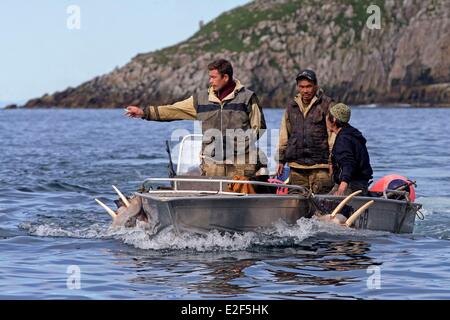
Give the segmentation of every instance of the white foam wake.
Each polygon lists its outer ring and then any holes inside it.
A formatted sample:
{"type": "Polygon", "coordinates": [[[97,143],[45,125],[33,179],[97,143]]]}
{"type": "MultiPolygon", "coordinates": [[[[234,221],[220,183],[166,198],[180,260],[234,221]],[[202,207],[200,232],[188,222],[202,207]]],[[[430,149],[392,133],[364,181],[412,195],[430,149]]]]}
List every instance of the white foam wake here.
{"type": "Polygon", "coordinates": [[[22,224],[20,228],[27,230],[29,234],[42,237],[64,237],[90,239],[117,239],[127,244],[140,249],[163,250],[193,250],[202,252],[209,251],[236,251],[248,249],[253,246],[274,247],[299,245],[306,239],[319,233],[323,234],[365,237],[379,234],[365,230],[358,230],[346,228],[313,219],[302,218],[294,225],[288,225],[281,220],[271,228],[254,232],[232,233],[213,230],[204,234],[200,234],[184,232],[179,233],[170,228],[163,230],[155,235],[148,232],[142,224],[132,228],[112,228],[107,225],[98,223],[85,227],[66,227],[60,226],[55,223],[35,224],[22,224]]]}

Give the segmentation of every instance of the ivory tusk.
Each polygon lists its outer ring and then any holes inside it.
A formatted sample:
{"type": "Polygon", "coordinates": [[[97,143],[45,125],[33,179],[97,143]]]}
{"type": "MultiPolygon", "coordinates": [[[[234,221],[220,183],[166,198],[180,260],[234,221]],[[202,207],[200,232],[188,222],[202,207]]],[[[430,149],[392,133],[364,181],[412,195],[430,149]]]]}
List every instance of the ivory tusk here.
{"type": "Polygon", "coordinates": [[[339,204],[334,210],[331,214],[331,218],[334,218],[351,199],[355,196],[361,193],[362,191],[363,190],[359,190],[349,195],[344,199],[339,204]]]}
{"type": "Polygon", "coordinates": [[[358,210],[349,217],[345,223],[345,224],[347,227],[351,227],[351,226],[358,217],[367,209],[372,205],[373,205],[375,201],[373,200],[371,200],[369,201],[358,209],[358,210]]]}
{"type": "Polygon", "coordinates": [[[126,198],[121,192],[120,190],[113,185],[112,186],[113,188],[119,196],[124,203],[127,208],[131,205],[130,204],[128,200],[126,198]]]}
{"type": "Polygon", "coordinates": [[[105,209],[110,216],[114,219],[117,217],[117,214],[110,208],[102,202],[100,200],[96,199],[95,200],[96,202],[105,209]]]}

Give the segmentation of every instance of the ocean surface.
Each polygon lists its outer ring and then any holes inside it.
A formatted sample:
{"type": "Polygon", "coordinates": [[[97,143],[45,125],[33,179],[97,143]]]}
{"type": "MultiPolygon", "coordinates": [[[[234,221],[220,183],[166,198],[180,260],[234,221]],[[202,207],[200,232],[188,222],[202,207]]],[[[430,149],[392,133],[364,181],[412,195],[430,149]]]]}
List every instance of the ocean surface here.
{"type": "MultiPolygon", "coordinates": [[[[125,118],[122,110],[0,110],[0,299],[343,299],[450,299],[450,150],[447,130],[450,119],[450,109],[385,108],[354,108],[351,123],[362,131],[366,138],[376,179],[390,173],[397,173],[417,181],[417,202],[422,203],[424,220],[416,219],[414,234],[403,235],[348,229],[324,224],[315,220],[301,220],[294,226],[278,225],[264,233],[224,234],[213,232],[203,236],[190,234],[176,235],[170,230],[151,237],[139,228],[110,230],[110,217],[93,200],[97,197],[112,206],[116,196],[110,185],[114,184],[127,194],[134,192],[146,177],[167,177],[167,159],[164,142],[178,128],[194,133],[194,122],[157,123],[125,118]]],[[[264,110],[269,129],[279,128],[282,110],[264,110]]]]}

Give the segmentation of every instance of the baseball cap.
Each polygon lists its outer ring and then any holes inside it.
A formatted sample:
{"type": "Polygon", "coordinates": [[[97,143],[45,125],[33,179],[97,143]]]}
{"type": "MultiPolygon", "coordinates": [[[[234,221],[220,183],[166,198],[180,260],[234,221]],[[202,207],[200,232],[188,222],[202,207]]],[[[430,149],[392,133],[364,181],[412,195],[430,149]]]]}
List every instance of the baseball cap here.
{"type": "Polygon", "coordinates": [[[306,79],[311,81],[317,84],[317,79],[316,75],[314,71],[308,69],[304,69],[297,75],[296,79],[297,83],[300,79],[306,79]]]}

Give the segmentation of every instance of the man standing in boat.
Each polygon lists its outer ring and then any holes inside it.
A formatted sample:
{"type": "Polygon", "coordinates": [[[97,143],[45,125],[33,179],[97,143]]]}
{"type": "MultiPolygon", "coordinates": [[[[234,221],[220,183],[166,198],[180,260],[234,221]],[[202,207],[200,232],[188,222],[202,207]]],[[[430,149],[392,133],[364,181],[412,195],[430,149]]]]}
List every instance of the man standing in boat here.
{"type": "Polygon", "coordinates": [[[256,94],[243,86],[239,80],[233,78],[233,68],[229,61],[221,59],[208,64],[210,88],[192,96],[185,100],[170,105],[160,106],[148,106],[144,108],[128,105],[126,115],[135,118],[140,118],[151,121],[198,120],[202,122],[202,162],[201,167],[202,175],[211,176],[223,176],[232,177],[236,175],[249,177],[257,175],[266,170],[266,162],[256,149],[255,143],[266,127],[263,111],[259,104],[256,94]]]}
{"type": "Polygon", "coordinates": [[[278,148],[276,157],[278,161],[277,174],[281,175],[286,162],[290,168],[289,180],[290,184],[303,186],[315,193],[327,193],[332,189],[330,151],[333,145],[335,135],[327,129],[325,118],[330,107],[334,103],[332,99],[324,94],[323,90],[319,87],[315,71],[306,69],[297,74],[296,81],[298,94],[287,108],[282,119],[278,148]]]}
{"type": "Polygon", "coordinates": [[[348,195],[358,190],[362,190],[362,195],[367,195],[369,182],[372,178],[373,171],[370,164],[370,160],[366,144],[366,140],[358,129],[354,128],[348,123],[351,116],[351,109],[343,103],[339,103],[330,108],[326,118],[327,127],[336,134],[336,138],[331,155],[333,170],[333,176],[335,185],[330,193],[337,195],[348,195]]]}

